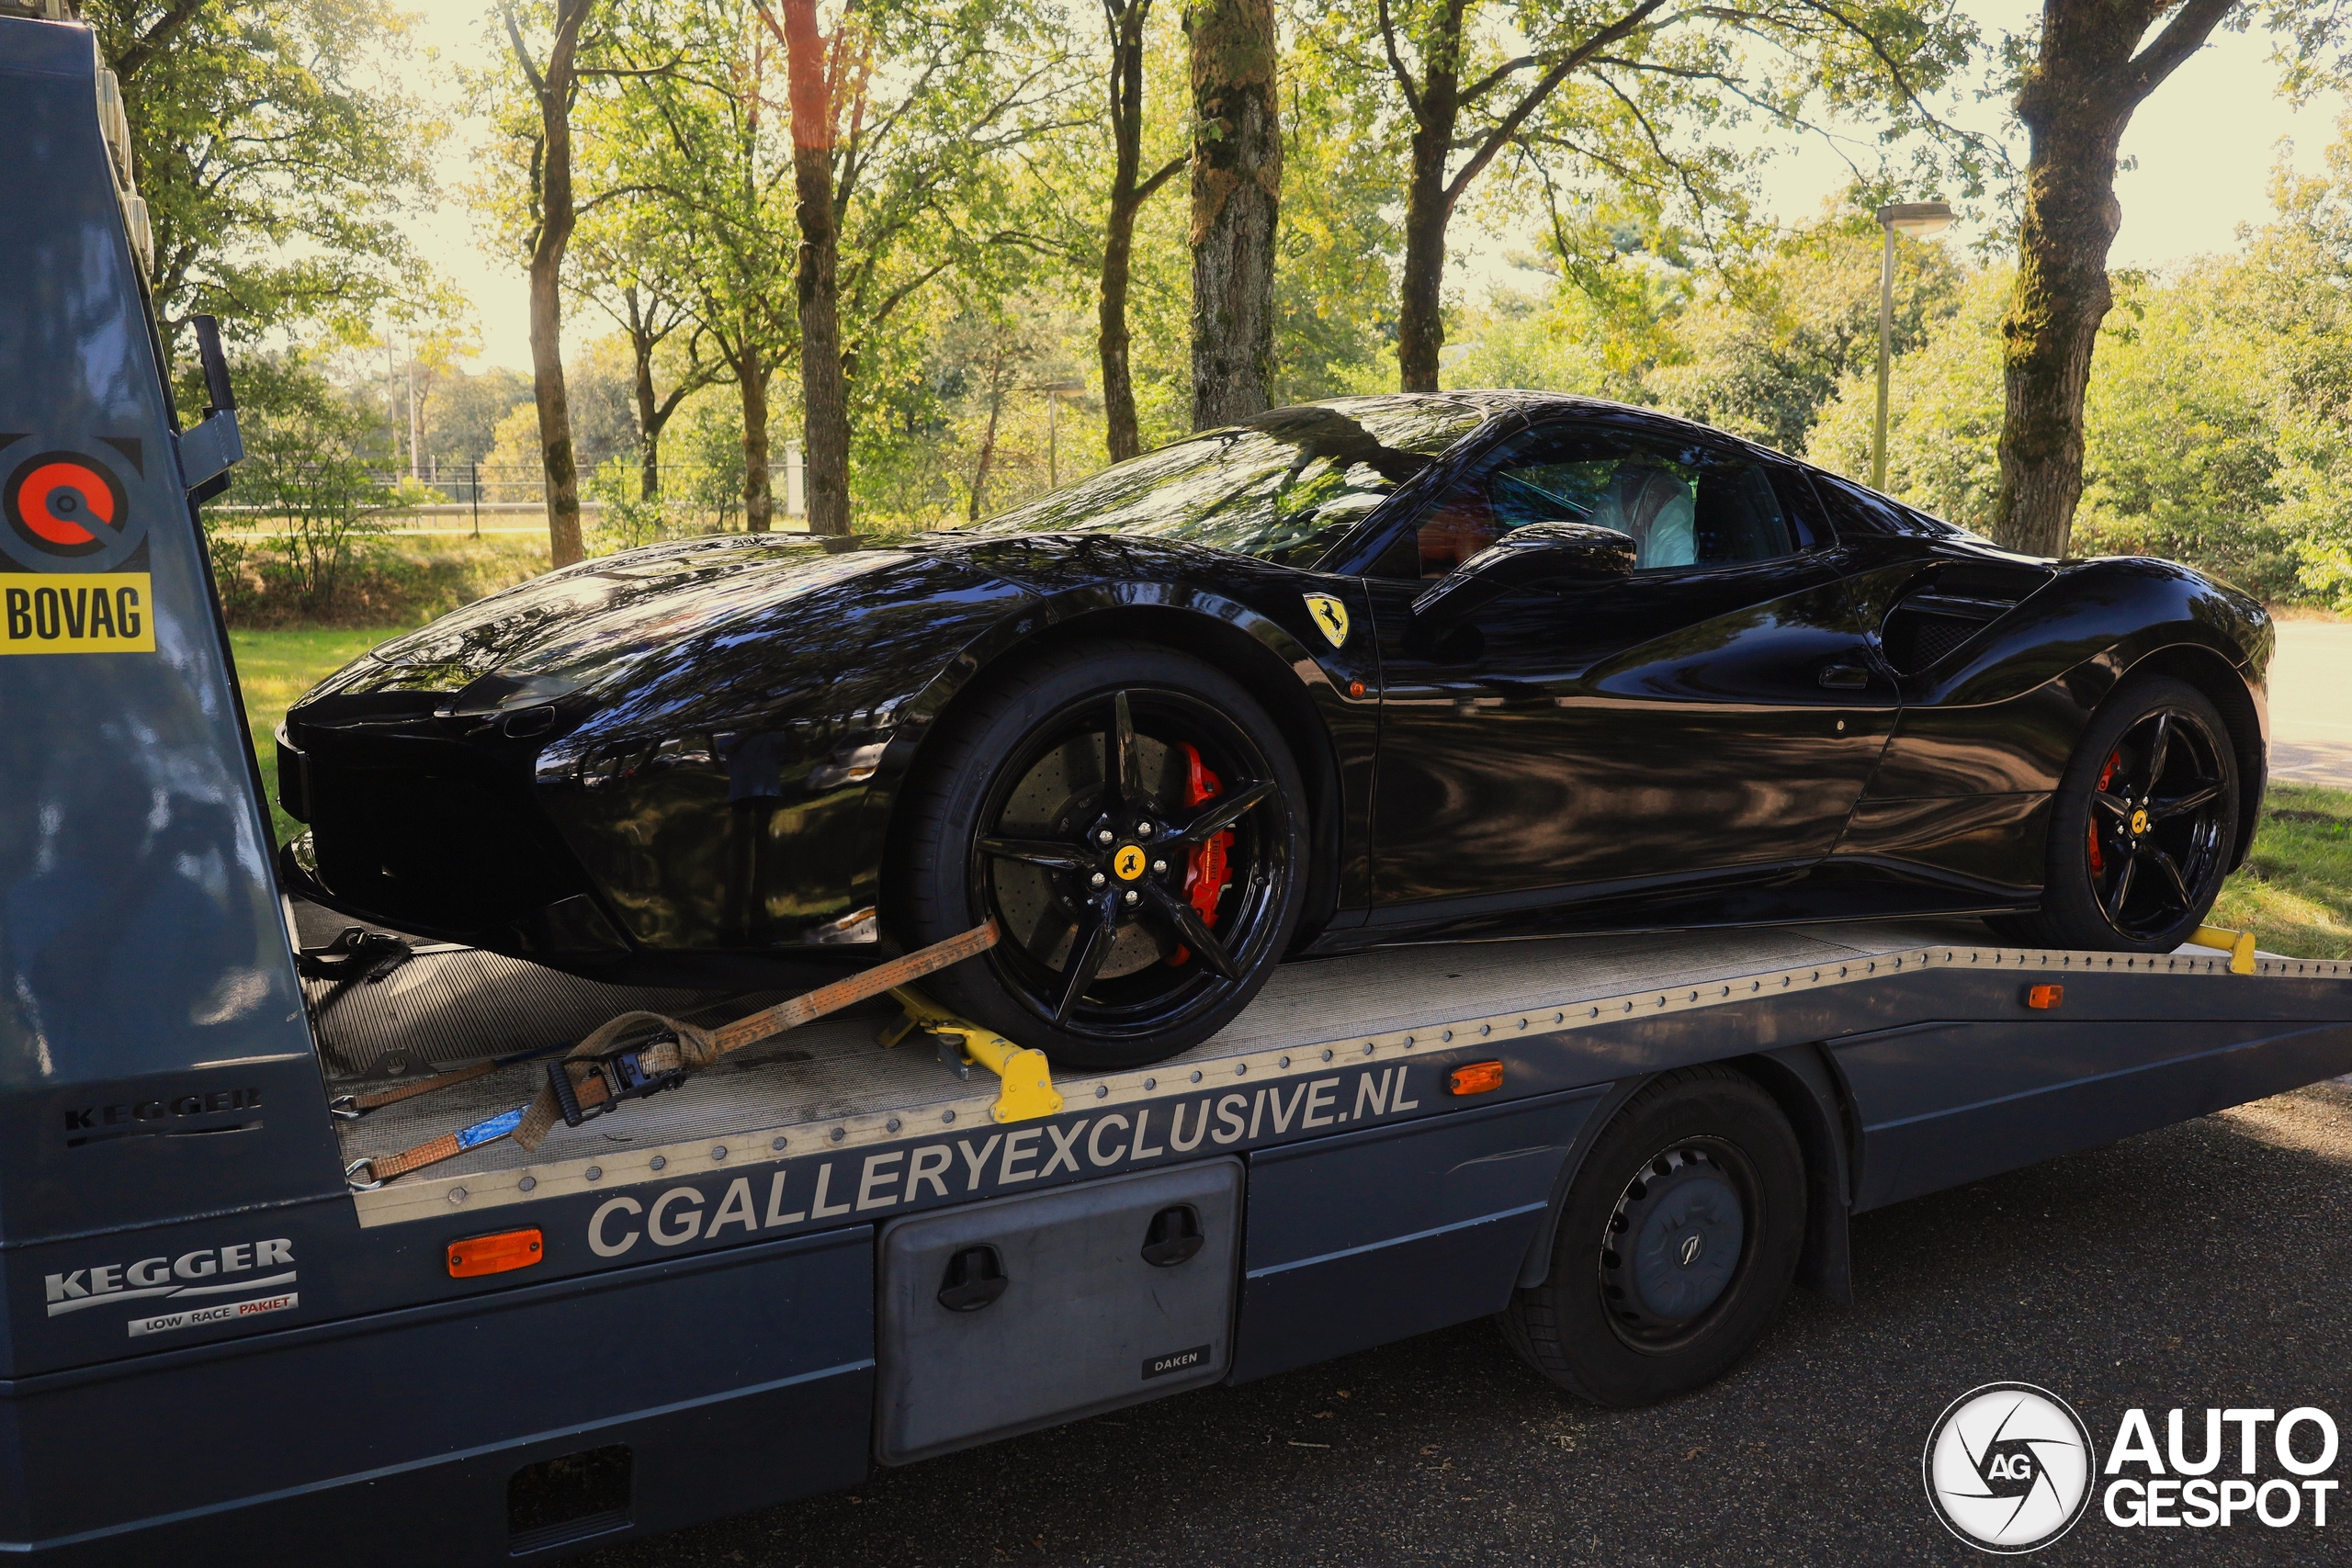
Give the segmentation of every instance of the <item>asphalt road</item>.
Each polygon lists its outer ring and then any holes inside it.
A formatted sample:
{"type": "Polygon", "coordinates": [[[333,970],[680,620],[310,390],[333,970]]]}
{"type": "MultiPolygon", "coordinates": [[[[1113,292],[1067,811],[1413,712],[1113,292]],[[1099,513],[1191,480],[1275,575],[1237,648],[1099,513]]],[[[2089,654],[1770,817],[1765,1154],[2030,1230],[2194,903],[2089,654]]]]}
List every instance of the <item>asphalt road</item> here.
{"type": "MultiPolygon", "coordinates": [[[[1931,1423],[1950,1400],[1986,1381],[2031,1381],[2072,1402],[2105,1455],[2127,1405],[2148,1407],[2161,1443],[2166,1409],[2211,1405],[2322,1406],[2346,1424],[2346,1453],[2331,1474],[2352,1479],[2352,1261],[2344,1215],[2352,1192],[2352,1089],[2331,1083],[1859,1218],[1853,1226],[1857,1303],[1842,1309],[1799,1292],[1751,1358],[1711,1389],[1659,1407],[1616,1413],[1577,1404],[1521,1367],[1483,1321],[1246,1387],[1200,1392],[876,1476],[866,1486],[582,1558],[598,1568],[693,1564],[915,1568],[922,1565],[1328,1563],[1870,1564],[1985,1562],[1935,1522],[1921,1494],[1920,1452],[1931,1423]]],[[[2352,1498],[2341,1494],[2328,1528],[2120,1530],[2094,1512],[2035,1563],[2343,1563],[2352,1498]]]]}
{"type": "Polygon", "coordinates": [[[2278,648],[2271,671],[2269,701],[2272,729],[2271,771],[2277,780],[2352,788],[2352,622],[2290,620],[2278,623],[2278,648]]]}

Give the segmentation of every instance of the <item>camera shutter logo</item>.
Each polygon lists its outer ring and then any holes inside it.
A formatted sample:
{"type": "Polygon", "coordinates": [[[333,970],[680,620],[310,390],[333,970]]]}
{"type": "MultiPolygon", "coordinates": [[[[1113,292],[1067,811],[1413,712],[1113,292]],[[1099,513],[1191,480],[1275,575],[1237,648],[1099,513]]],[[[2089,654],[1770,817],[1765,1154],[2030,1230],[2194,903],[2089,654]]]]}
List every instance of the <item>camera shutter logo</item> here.
{"type": "Polygon", "coordinates": [[[2043,1388],[2021,1382],[1997,1382],[1973,1389],[1948,1406],[1930,1430],[1923,1456],[1923,1478],[1930,1504],[1942,1523],[1962,1540],[1990,1553],[2017,1554],[2039,1550],[2067,1533],[2088,1508],[2097,1458],[2086,1426],[2064,1401],[2043,1388]]]}
{"type": "MultiPolygon", "coordinates": [[[[110,572],[122,570],[147,537],[147,522],[134,508],[111,464],[87,452],[42,452],[13,466],[0,487],[0,571],[110,572]]],[[[13,445],[14,438],[0,434],[0,446],[13,445]]]]}

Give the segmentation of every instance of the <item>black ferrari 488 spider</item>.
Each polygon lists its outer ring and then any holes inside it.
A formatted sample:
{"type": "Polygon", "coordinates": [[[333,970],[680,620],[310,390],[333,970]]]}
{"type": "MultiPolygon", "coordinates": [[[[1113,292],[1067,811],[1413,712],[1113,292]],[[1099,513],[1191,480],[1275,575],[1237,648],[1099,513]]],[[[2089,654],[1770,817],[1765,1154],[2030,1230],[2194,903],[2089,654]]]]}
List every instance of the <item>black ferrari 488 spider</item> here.
{"type": "Polygon", "coordinates": [[[288,887],[347,915],[612,978],[781,985],[938,941],[995,917],[1006,940],[930,982],[943,1002],[1074,1067],[1137,1066],[1198,1043],[1236,1015],[1282,960],[1411,939],[1967,912],[2038,945],[2156,953],[2186,938],[2246,849],[2264,783],[2268,619],[2256,601],[2188,568],[2154,558],[2030,559],[1785,457],[1655,412],[1550,395],[1492,392],[1351,399],[1275,411],[1125,462],[978,527],[842,551],[799,537],[738,535],[667,543],[556,571],[378,648],[304,696],[279,734],[283,804],[312,829],[280,857],[288,887]]]}

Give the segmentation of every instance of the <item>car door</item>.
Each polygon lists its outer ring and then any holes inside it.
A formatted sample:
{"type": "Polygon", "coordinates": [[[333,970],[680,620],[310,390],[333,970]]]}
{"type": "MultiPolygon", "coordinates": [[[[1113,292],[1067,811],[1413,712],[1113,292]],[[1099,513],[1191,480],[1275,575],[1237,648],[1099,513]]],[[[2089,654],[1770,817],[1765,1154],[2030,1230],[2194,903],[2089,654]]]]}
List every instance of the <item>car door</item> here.
{"type": "Polygon", "coordinates": [[[1843,588],[1840,556],[1796,469],[1675,423],[1628,414],[1538,425],[1505,441],[1416,515],[1403,520],[1368,573],[1384,688],[1373,828],[1376,914],[1408,918],[1431,901],[1463,901],[1463,915],[1582,897],[1663,893],[1719,880],[1768,880],[1815,863],[1831,850],[1894,722],[1896,693],[1843,588]],[[1515,591],[1447,625],[1426,624],[1411,608],[1420,592],[1510,528],[1543,520],[1601,524],[1634,536],[1637,562],[1631,575],[1549,581],[1515,591]]]}

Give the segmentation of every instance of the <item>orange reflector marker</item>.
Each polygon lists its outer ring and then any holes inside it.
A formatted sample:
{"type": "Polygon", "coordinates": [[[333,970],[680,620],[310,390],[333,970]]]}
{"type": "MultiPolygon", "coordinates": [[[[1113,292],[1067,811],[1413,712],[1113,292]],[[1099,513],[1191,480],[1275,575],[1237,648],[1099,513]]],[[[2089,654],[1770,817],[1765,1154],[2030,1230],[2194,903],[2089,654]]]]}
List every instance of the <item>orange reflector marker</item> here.
{"type": "Polygon", "coordinates": [[[469,1278],[505,1272],[531,1266],[541,1260],[543,1254],[542,1231],[534,1227],[450,1242],[447,1250],[447,1270],[452,1278],[469,1278]]]}
{"type": "Polygon", "coordinates": [[[2026,995],[2026,1005],[2031,1010],[2055,1010],[2063,1004],[2064,990],[2061,984],[2041,984],[2029,987],[2026,995]]]}
{"type": "Polygon", "coordinates": [[[1503,1064],[1498,1060],[1466,1065],[1453,1071],[1448,1079],[1448,1092],[1458,1097],[1488,1092],[1501,1087],[1504,1079],[1503,1064]]]}

